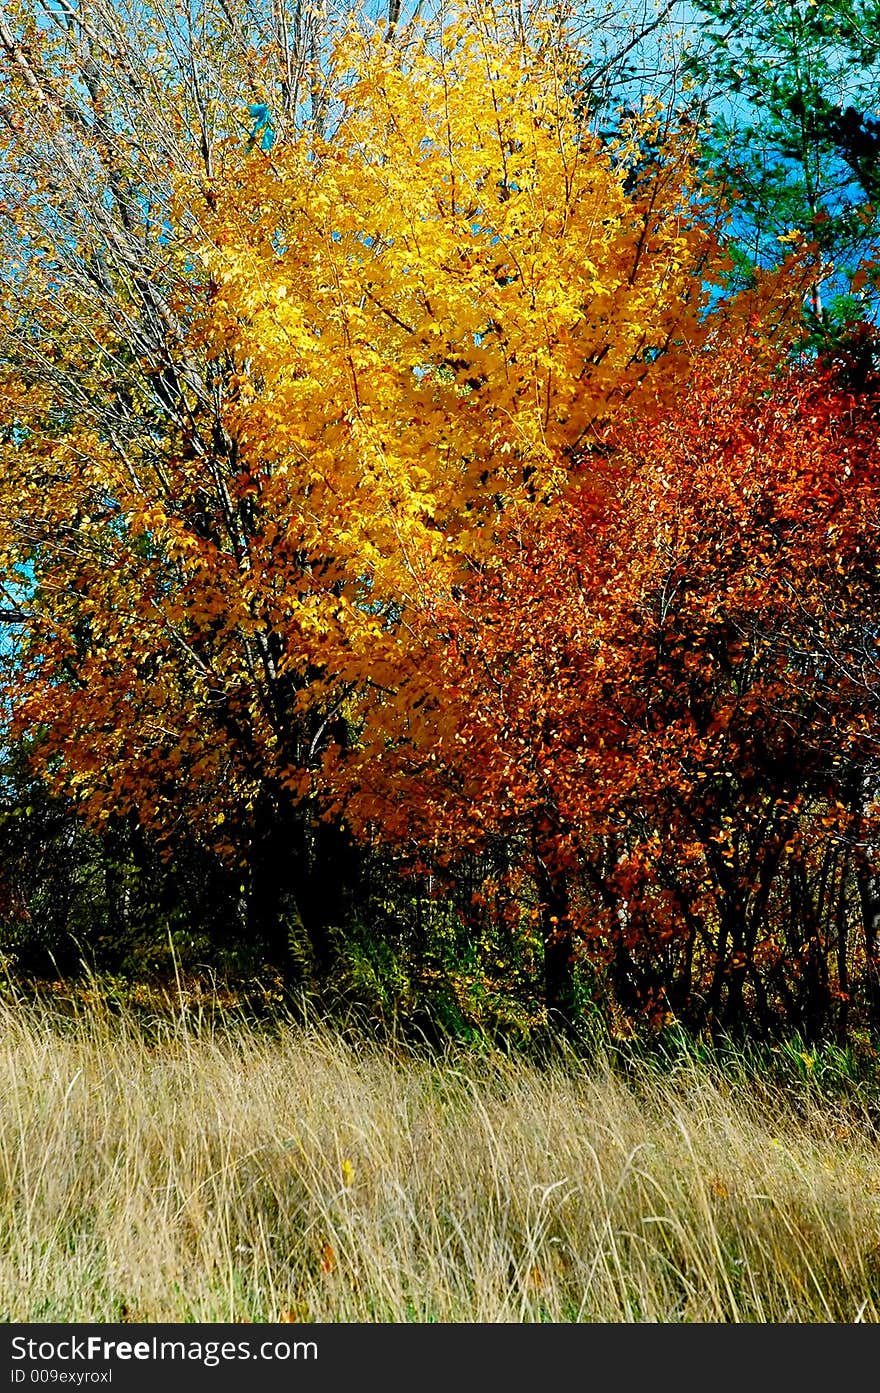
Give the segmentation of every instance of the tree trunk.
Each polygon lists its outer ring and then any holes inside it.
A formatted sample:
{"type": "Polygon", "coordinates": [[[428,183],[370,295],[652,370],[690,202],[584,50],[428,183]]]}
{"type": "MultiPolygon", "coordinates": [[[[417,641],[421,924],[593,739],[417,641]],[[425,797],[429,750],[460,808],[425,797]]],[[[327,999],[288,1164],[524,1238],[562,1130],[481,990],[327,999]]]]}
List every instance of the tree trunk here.
{"type": "Polygon", "coordinates": [[[538,845],[536,837],[534,845],[535,865],[541,900],[541,915],[544,975],[544,995],[549,1024],[569,1034],[573,1033],[575,1024],[574,982],[570,907],[567,883],[564,875],[552,872],[538,845]]]}
{"type": "Polygon", "coordinates": [[[313,822],[309,808],[285,806],[276,798],[267,797],[255,820],[251,865],[251,881],[248,919],[251,930],[265,945],[267,960],[287,982],[296,983],[301,975],[294,950],[298,939],[303,940],[317,981],[327,977],[334,965],[333,932],[344,929],[350,915],[350,904],[360,879],[361,857],[347,830],[337,823],[313,822]]]}

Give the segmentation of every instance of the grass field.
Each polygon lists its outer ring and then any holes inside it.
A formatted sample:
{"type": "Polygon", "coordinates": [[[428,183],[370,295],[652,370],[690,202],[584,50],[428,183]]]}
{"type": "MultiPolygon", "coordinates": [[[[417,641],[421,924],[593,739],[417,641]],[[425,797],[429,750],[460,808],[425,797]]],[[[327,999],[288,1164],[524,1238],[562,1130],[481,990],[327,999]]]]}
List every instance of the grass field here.
{"type": "Polygon", "coordinates": [[[230,1014],[207,1017],[182,1009],[147,1024],[97,1006],[62,1012],[12,999],[0,1009],[0,1317],[16,1321],[760,1321],[876,1321],[880,1315],[880,1138],[860,1089],[830,1092],[817,1082],[813,1055],[785,1087],[744,1062],[708,1063],[684,1048],[663,1063],[620,1064],[602,1055],[588,1065],[562,1055],[542,1067],[489,1049],[419,1052],[285,1021],[262,1028],[230,1014]]]}

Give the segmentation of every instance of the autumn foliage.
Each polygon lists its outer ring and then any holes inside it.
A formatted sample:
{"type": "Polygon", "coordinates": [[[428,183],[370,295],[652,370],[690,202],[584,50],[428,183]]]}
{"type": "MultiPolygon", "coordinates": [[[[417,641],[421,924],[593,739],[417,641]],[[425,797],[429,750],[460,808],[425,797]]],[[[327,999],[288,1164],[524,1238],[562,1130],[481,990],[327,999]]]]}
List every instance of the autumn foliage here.
{"type": "MultiPolygon", "coordinates": [[[[427,39],[396,49],[383,32],[344,31],[328,59],[321,112],[265,144],[228,134],[199,166],[167,161],[159,214],[132,192],[136,161],[121,175],[98,123],[95,150],[125,211],[118,237],[142,239],[144,274],[70,223],[53,250],[26,248],[5,289],[0,557],[6,593],[26,618],[14,637],[15,733],[32,747],[36,764],[96,827],[132,819],[172,851],[184,831],[238,869],[252,927],[282,961],[294,924],[304,926],[320,969],[330,971],[343,882],[355,892],[367,847],[383,847],[451,887],[464,857],[483,858],[472,928],[491,899],[507,937],[540,936],[546,1005],[571,1024],[583,985],[612,1012],[691,1024],[823,1027],[874,990],[875,948],[870,848],[876,772],[877,422],[871,393],[847,396],[831,377],[785,356],[801,260],[733,299],[720,294],[727,260],[718,221],[695,182],[693,140],[651,103],[600,140],[577,99],[579,52],[536,24],[529,35],[469,8],[427,39]]],[[[57,136],[66,118],[30,55],[11,64],[23,111],[57,136]]],[[[38,186],[33,207],[54,206],[50,180],[38,186]]],[[[22,146],[9,138],[3,160],[14,170],[22,146]]]]}
{"type": "Polygon", "coordinates": [[[755,367],[753,344],[745,341],[705,357],[674,410],[646,419],[639,411],[621,425],[608,459],[578,468],[556,507],[514,520],[503,553],[477,566],[466,592],[422,615],[421,691],[431,661],[435,697],[414,702],[406,737],[365,746],[350,811],[381,806],[381,820],[398,835],[458,849],[500,836],[516,846],[513,879],[529,868],[554,998],[570,990],[573,964],[603,964],[613,996],[628,1009],[696,1024],[795,1021],[807,1031],[846,1009],[853,983],[873,991],[877,941],[869,904],[871,847],[876,836],[877,522],[880,503],[875,405],[849,397],[809,370],[755,367]]]}

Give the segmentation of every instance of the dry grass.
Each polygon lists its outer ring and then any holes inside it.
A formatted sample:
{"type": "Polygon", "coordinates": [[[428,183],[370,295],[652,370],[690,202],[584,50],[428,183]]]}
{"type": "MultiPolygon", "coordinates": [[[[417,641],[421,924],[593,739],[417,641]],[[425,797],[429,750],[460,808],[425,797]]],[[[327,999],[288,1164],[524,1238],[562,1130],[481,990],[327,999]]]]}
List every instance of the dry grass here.
{"type": "Polygon", "coordinates": [[[645,1069],[625,1078],[608,1067],[578,1068],[564,1061],[542,1070],[493,1054],[414,1058],[367,1042],[356,1047],[324,1031],[284,1025],[270,1033],[230,1021],[200,1027],[184,1011],[149,1033],[97,1009],[66,1020],[15,1002],[0,1010],[0,1316],[17,1321],[265,1321],[874,1321],[880,1314],[880,1141],[838,1107],[728,1078],[687,1058],[667,1074],[645,1069]]]}

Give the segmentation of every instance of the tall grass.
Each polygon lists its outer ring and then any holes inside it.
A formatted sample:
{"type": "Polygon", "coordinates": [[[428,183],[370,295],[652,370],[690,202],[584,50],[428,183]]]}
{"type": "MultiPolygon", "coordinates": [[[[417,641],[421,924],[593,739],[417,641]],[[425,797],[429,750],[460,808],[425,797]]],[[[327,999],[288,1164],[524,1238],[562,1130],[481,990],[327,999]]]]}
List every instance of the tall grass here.
{"type": "Polygon", "coordinates": [[[854,1109],[827,1101],[808,1081],[793,1093],[762,1082],[744,1068],[722,1070],[684,1050],[663,1069],[636,1064],[623,1074],[609,1059],[587,1066],[562,1057],[543,1067],[491,1052],[421,1054],[285,1022],[268,1031],[229,1016],[201,1021],[184,1009],[145,1030],[131,1015],[95,1008],[63,1018],[46,1007],[13,1001],[0,1009],[0,1315],[15,1321],[263,1321],[875,1321],[880,1313],[880,1141],[854,1109]]]}

